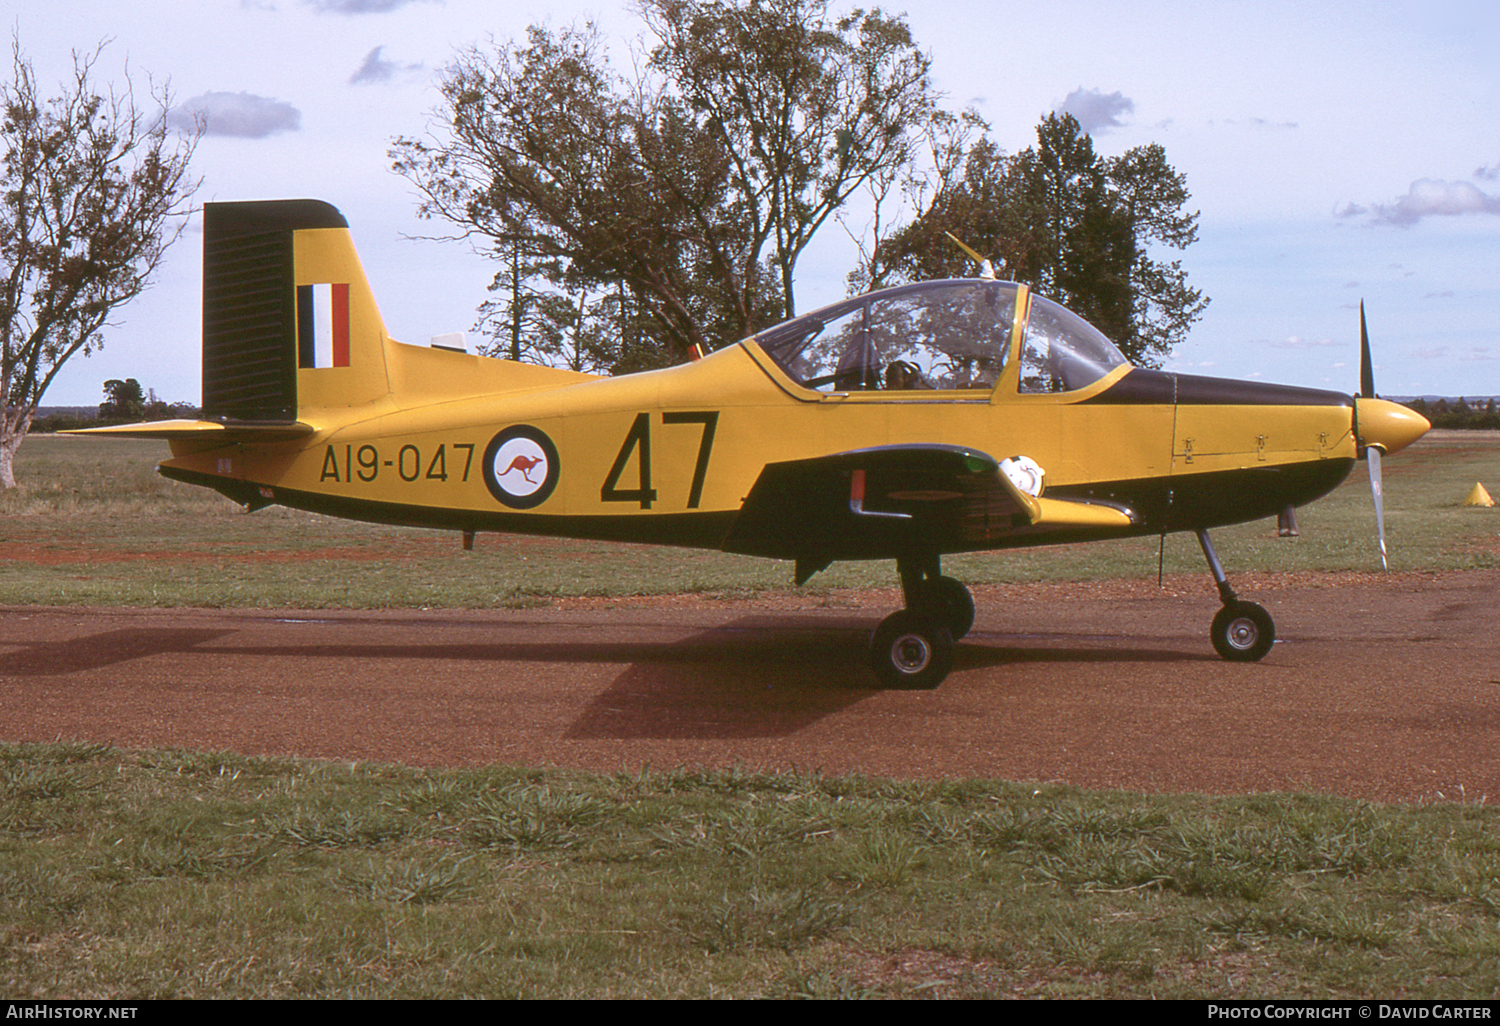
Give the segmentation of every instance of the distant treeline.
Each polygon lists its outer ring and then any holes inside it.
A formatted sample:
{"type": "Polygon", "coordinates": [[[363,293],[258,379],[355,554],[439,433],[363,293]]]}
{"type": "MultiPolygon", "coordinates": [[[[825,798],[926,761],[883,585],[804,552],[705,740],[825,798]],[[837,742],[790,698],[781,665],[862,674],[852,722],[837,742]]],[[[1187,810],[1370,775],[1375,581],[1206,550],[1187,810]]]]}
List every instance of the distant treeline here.
{"type": "Polygon", "coordinates": [[[1434,428],[1478,430],[1500,430],[1500,405],[1494,397],[1469,401],[1461,397],[1456,399],[1441,398],[1430,401],[1420,398],[1404,402],[1404,405],[1427,418],[1434,428]]]}
{"type": "Polygon", "coordinates": [[[143,388],[136,378],[123,379],[112,379],[104,383],[103,390],[106,398],[95,410],[87,407],[57,408],[51,409],[39,408],[30,430],[43,433],[120,424],[171,419],[198,419],[202,410],[187,403],[168,403],[158,397],[153,389],[143,388]]]}
{"type": "Polygon", "coordinates": [[[164,419],[198,419],[201,415],[201,409],[186,403],[163,404],[141,416],[100,416],[87,408],[72,410],[53,409],[39,412],[30,429],[32,433],[47,433],[164,419]]]}
{"type": "Polygon", "coordinates": [[[101,426],[103,422],[95,415],[89,413],[67,412],[44,412],[39,410],[31,425],[30,433],[39,434],[101,426]]]}

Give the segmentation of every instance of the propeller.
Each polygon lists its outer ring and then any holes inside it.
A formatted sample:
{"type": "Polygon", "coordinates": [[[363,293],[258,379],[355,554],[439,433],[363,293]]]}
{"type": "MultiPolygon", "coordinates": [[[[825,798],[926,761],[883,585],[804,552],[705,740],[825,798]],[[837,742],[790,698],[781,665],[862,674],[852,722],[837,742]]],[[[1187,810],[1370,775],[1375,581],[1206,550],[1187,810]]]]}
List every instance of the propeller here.
{"type": "Polygon", "coordinates": [[[1400,450],[1423,436],[1432,427],[1428,420],[1406,406],[1377,398],[1375,392],[1371,351],[1363,302],[1360,311],[1361,355],[1361,391],[1354,401],[1355,409],[1354,419],[1357,442],[1367,461],[1376,515],[1377,529],[1383,569],[1389,570],[1385,536],[1381,466],[1382,458],[1400,450]]]}
{"type": "MultiPolygon", "coordinates": [[[[1377,532],[1383,570],[1389,572],[1383,509],[1383,499],[1381,449],[1379,445],[1366,445],[1366,455],[1373,502],[1376,516],[1377,532]]],[[[1361,385],[1360,398],[1377,399],[1374,388],[1372,355],[1369,342],[1364,304],[1361,299],[1360,308],[1361,359],[1361,385]]]]}
{"type": "Polygon", "coordinates": [[[1430,423],[1418,413],[1400,404],[1377,398],[1375,393],[1371,352],[1363,303],[1361,301],[1361,391],[1354,399],[1354,425],[1358,445],[1368,464],[1383,568],[1389,570],[1385,535],[1381,465],[1383,456],[1395,453],[1420,438],[1431,428],[1430,423]]]}
{"type": "Polygon", "coordinates": [[[1369,342],[1364,304],[1362,299],[1360,305],[1361,357],[1361,396],[1368,398],[1375,398],[1372,357],[1369,342]]]}

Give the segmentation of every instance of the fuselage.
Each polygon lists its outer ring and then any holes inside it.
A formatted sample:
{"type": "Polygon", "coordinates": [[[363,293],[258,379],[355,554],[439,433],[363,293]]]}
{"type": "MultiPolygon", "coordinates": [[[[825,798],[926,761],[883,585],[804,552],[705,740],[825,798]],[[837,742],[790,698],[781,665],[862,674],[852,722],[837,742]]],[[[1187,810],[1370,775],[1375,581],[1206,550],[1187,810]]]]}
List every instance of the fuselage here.
{"type": "MultiPolygon", "coordinates": [[[[362,407],[301,408],[299,419],[313,431],[298,441],[204,447],[202,440],[176,440],[162,474],[218,489],[251,506],[273,503],[355,519],[467,531],[503,531],[718,548],[765,465],[878,446],[936,444],[968,446],[1000,458],[1024,454],[1045,469],[1046,495],[1116,503],[1135,514],[1131,534],[1209,527],[1263,517],[1316,499],[1339,485],[1356,461],[1355,400],[1341,393],[1189,376],[1123,367],[1076,393],[1006,394],[1000,391],[816,392],[788,380],[751,340],[679,368],[622,377],[540,377],[529,387],[402,405],[393,397],[362,407]],[[497,438],[518,425],[551,442],[551,459],[508,449],[500,465],[497,438]],[[547,495],[535,502],[539,482],[547,481],[547,495]]],[[[392,344],[391,363],[418,363],[429,381],[478,382],[497,360],[392,344]]],[[[1080,529],[1012,533],[995,548],[1082,540],[1102,532],[1080,529]]]]}

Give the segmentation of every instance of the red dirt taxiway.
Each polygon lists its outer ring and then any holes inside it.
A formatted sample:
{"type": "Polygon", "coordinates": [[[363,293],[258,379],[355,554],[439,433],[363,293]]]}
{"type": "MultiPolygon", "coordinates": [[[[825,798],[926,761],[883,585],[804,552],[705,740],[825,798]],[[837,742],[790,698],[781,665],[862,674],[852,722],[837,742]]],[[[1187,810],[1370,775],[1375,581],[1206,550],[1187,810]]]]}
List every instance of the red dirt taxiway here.
{"type": "Polygon", "coordinates": [[[978,588],[976,629],[958,647],[954,673],[934,692],[874,689],[864,658],[869,629],[898,602],[894,593],[731,602],[687,598],[575,601],[535,610],[340,612],[106,609],[11,607],[0,609],[0,740],[92,739],[130,747],[182,747],[423,765],[525,764],[607,771],[685,765],[783,767],[908,778],[986,777],[1165,792],[1315,791],[1376,800],[1480,802],[1500,796],[1500,571],[1432,575],[1244,576],[1235,587],[1273,611],[1280,640],[1263,663],[1246,665],[1217,660],[1205,636],[1216,600],[1198,581],[1180,595],[1144,582],[978,588]]]}

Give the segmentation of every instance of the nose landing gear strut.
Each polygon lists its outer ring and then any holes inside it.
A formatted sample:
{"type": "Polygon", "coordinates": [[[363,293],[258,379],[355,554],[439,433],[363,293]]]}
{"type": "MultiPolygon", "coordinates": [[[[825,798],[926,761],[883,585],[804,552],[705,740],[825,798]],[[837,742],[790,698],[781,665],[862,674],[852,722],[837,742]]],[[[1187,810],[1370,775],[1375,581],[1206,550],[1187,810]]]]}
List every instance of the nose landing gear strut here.
{"type": "Polygon", "coordinates": [[[1275,640],[1274,622],[1265,609],[1257,604],[1240,600],[1230,585],[1206,529],[1197,529],[1195,532],[1218,589],[1222,606],[1210,625],[1210,636],[1215,649],[1224,660],[1249,662],[1261,660],[1270,650],[1275,640]]]}

